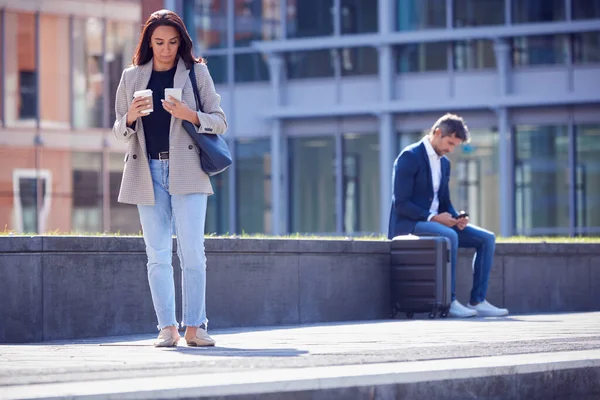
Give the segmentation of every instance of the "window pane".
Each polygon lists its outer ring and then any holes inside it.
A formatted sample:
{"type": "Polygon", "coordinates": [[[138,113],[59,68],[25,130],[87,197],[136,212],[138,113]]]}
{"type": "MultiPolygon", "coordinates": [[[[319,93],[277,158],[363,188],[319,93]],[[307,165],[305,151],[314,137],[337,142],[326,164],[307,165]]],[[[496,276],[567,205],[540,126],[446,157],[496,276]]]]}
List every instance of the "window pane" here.
{"type": "Polygon", "coordinates": [[[115,95],[123,70],[130,65],[140,33],[135,24],[110,21],[107,23],[106,54],[105,54],[107,65],[107,75],[109,91],[108,95],[109,101],[109,125],[115,121],[115,95]]]}
{"type": "Polygon", "coordinates": [[[236,2],[235,7],[235,46],[250,46],[251,42],[255,40],[267,40],[280,39],[282,36],[280,19],[281,13],[279,0],[245,0],[236,2]]]}
{"type": "Polygon", "coordinates": [[[343,188],[344,232],[350,234],[379,232],[379,200],[380,188],[378,176],[379,176],[379,142],[377,134],[361,135],[349,133],[343,136],[344,159],[343,164],[344,177],[343,188]]]}
{"type": "Polygon", "coordinates": [[[222,234],[231,233],[229,227],[229,204],[230,198],[229,181],[232,168],[228,168],[227,170],[215,176],[211,177],[211,183],[213,188],[214,194],[208,197],[207,215],[206,219],[205,230],[206,234],[222,234]]]}
{"type": "Polygon", "coordinates": [[[566,58],[568,42],[566,36],[558,35],[547,35],[545,36],[539,36],[519,37],[513,39],[513,64],[516,66],[523,66],[561,64],[566,63],[566,58]]]}
{"type": "Polygon", "coordinates": [[[333,77],[334,72],[332,64],[331,51],[329,50],[316,50],[310,51],[288,53],[286,56],[287,68],[287,78],[292,79],[312,78],[321,77],[333,77]]]}
{"type": "Polygon", "coordinates": [[[378,0],[341,0],[341,7],[340,11],[341,23],[341,33],[345,34],[364,33],[377,32],[378,28],[378,0]]]}
{"type": "Polygon", "coordinates": [[[333,0],[282,0],[287,2],[287,36],[290,38],[328,36],[333,34],[333,19],[332,15],[333,5],[333,0]]]}
{"type": "Polygon", "coordinates": [[[209,56],[211,55],[205,57],[210,74],[215,84],[223,84],[227,83],[227,56],[209,56]]]}
{"type": "Polygon", "coordinates": [[[378,75],[378,54],[376,49],[372,47],[359,47],[357,48],[346,48],[338,50],[341,57],[341,66],[342,76],[365,75],[378,75]]]}
{"type": "Polygon", "coordinates": [[[493,25],[501,25],[505,23],[505,19],[504,6],[505,0],[454,0],[454,4],[453,8],[454,14],[454,20],[453,25],[456,27],[476,26],[493,25]]]}
{"type": "Polygon", "coordinates": [[[103,82],[104,78],[103,69],[103,51],[102,46],[104,33],[102,20],[98,18],[89,18],[87,19],[76,19],[74,23],[73,42],[74,50],[73,83],[74,93],[73,106],[74,112],[73,119],[75,128],[103,127],[103,82]]]}
{"type": "Polygon", "coordinates": [[[572,19],[596,19],[600,18],[600,0],[571,0],[572,4],[572,19]]]}
{"type": "Polygon", "coordinates": [[[290,233],[330,233],[336,231],[335,222],[335,156],[334,139],[330,137],[312,137],[308,138],[291,138],[289,142],[290,180],[290,233]]]}
{"type": "Polygon", "coordinates": [[[560,21],[565,19],[565,0],[512,0],[512,23],[519,23],[544,22],[553,21],[560,21]]]}
{"type": "Polygon", "coordinates": [[[473,223],[492,231],[498,232],[500,228],[500,219],[498,159],[498,135],[496,131],[483,129],[475,130],[471,129],[471,142],[458,147],[454,152],[448,155],[451,162],[450,194],[453,205],[458,211],[465,210],[470,214],[470,219],[473,223]]]}
{"type": "Polygon", "coordinates": [[[235,82],[242,82],[267,81],[269,80],[268,68],[266,64],[264,55],[256,53],[251,53],[247,54],[235,54],[235,82]]]}
{"type": "Polygon", "coordinates": [[[205,50],[216,48],[223,48],[227,47],[227,15],[226,8],[227,0],[186,0],[184,3],[184,13],[185,22],[191,36],[198,48],[198,53],[203,54],[205,50]]]}
{"type": "Polygon", "coordinates": [[[120,188],[124,163],[124,155],[120,153],[112,153],[109,157],[109,177],[110,231],[112,232],[126,234],[137,234],[141,233],[141,226],[136,205],[127,204],[118,202],[118,196],[120,188]]]}
{"type": "Polygon", "coordinates": [[[467,41],[454,42],[454,68],[457,70],[465,70],[480,69],[495,68],[496,66],[493,44],[492,40],[471,40],[467,41]]]}
{"type": "Polygon", "coordinates": [[[24,125],[34,126],[37,113],[37,78],[35,45],[36,31],[35,14],[23,13],[5,12],[5,31],[6,35],[4,45],[5,79],[4,83],[5,105],[5,122],[7,126],[24,125]]]}
{"type": "Polygon", "coordinates": [[[397,0],[397,30],[402,31],[418,30],[436,28],[446,28],[446,0],[397,0]]]}
{"type": "Polygon", "coordinates": [[[271,170],[270,139],[238,140],[236,151],[237,197],[238,233],[271,233],[271,220],[272,216],[271,199],[271,170]]]}
{"type": "Polygon", "coordinates": [[[577,137],[576,193],[577,203],[577,226],[581,228],[578,232],[598,235],[600,232],[600,214],[598,211],[600,208],[600,160],[597,155],[600,154],[600,124],[593,125],[581,125],[576,127],[577,137]]]}
{"type": "Polygon", "coordinates": [[[42,128],[70,128],[70,108],[71,100],[69,94],[70,48],[69,18],[49,15],[40,15],[40,68],[41,122],[42,128]]]}
{"type": "Polygon", "coordinates": [[[447,70],[447,44],[440,42],[438,43],[431,43],[411,44],[397,47],[397,59],[398,61],[397,72],[415,72],[438,71],[447,70]]]}
{"type": "Polygon", "coordinates": [[[569,211],[568,135],[566,126],[518,126],[515,130],[515,201],[516,226],[517,234],[522,235],[564,234],[568,233],[569,219],[569,211]]]}
{"type": "Polygon", "coordinates": [[[600,32],[588,32],[576,34],[573,35],[573,51],[574,63],[579,64],[592,63],[596,63],[600,62],[600,32]]]}
{"type": "Polygon", "coordinates": [[[72,189],[72,197],[73,201],[72,216],[72,228],[73,232],[82,233],[93,233],[102,231],[102,223],[103,219],[102,214],[102,178],[101,174],[102,168],[102,153],[87,153],[73,152],[71,157],[73,174],[72,189]]]}

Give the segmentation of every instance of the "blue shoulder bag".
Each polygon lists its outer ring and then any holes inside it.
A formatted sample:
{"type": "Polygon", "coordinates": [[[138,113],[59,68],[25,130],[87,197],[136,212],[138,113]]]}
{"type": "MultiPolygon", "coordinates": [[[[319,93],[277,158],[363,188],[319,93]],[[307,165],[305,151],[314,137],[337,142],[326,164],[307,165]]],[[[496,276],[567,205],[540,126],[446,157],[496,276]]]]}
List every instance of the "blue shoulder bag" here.
{"type": "MultiPolygon", "coordinates": [[[[232,159],[230,151],[226,142],[220,134],[207,134],[202,132],[198,132],[194,124],[186,120],[181,122],[185,129],[200,149],[200,159],[201,167],[207,175],[212,176],[222,172],[232,164],[232,159]]],[[[195,74],[195,68],[191,67],[189,75],[193,87],[194,95],[196,100],[197,110],[202,111],[195,74]]]]}

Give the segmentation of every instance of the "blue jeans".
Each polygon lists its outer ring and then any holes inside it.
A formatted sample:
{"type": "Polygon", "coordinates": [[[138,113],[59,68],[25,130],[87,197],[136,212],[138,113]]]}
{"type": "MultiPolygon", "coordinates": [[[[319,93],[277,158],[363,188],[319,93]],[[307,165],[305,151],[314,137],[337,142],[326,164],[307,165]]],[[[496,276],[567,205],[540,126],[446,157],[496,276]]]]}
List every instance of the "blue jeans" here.
{"type": "Polygon", "coordinates": [[[172,241],[173,228],[177,237],[177,250],[182,272],[182,297],[183,319],[180,326],[198,327],[207,323],[205,298],[206,288],[206,260],[204,246],[204,232],[207,204],[207,195],[198,193],[172,196],[169,192],[169,160],[153,160],[149,160],[154,189],[155,206],[137,205],[143,231],[143,235],[148,259],[147,270],[154,308],[158,319],[158,329],[177,325],[175,310],[175,293],[172,263],[172,241]]]}
{"type": "Polygon", "coordinates": [[[438,236],[443,236],[449,239],[451,250],[451,299],[455,300],[457,252],[459,247],[468,248],[474,248],[476,251],[473,261],[473,284],[470,296],[470,303],[475,304],[484,301],[486,298],[490,273],[493,264],[493,260],[495,249],[495,235],[491,232],[477,226],[469,224],[462,231],[456,228],[450,228],[436,222],[417,222],[416,226],[413,233],[418,236],[425,236],[429,235],[438,236]]]}

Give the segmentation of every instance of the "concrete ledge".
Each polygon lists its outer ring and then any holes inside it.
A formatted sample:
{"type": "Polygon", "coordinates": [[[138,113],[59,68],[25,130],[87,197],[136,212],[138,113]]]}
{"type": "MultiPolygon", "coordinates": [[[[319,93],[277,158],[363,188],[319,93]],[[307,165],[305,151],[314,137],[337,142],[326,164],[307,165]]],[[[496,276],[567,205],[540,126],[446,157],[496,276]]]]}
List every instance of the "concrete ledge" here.
{"type": "MultiPolygon", "coordinates": [[[[388,241],[276,239],[209,239],[205,240],[208,263],[207,306],[211,327],[218,328],[379,319],[389,318],[389,276],[390,245],[388,241]]],[[[46,237],[0,237],[0,343],[12,343],[152,332],[157,328],[146,276],[146,257],[143,239],[139,237],[95,237],[50,236],[46,237]]],[[[600,284],[600,244],[540,244],[498,244],[487,298],[496,305],[508,307],[512,313],[527,313],[600,310],[600,297],[595,293],[600,284]]],[[[460,251],[456,291],[459,299],[466,301],[471,287],[471,252],[460,251]]],[[[178,258],[173,256],[175,288],[180,294],[180,277],[178,258]]]]}
{"type": "Polygon", "coordinates": [[[198,379],[198,375],[115,379],[7,387],[3,389],[3,399],[45,399],[68,398],[175,399],[192,398],[241,400],[258,398],[265,399],[336,399],[359,398],[390,399],[458,399],[467,398],[490,399],[538,399],[561,398],[593,399],[600,396],[600,350],[586,351],[455,359],[398,363],[370,364],[367,369],[364,365],[335,366],[205,374],[206,379],[198,379]]]}

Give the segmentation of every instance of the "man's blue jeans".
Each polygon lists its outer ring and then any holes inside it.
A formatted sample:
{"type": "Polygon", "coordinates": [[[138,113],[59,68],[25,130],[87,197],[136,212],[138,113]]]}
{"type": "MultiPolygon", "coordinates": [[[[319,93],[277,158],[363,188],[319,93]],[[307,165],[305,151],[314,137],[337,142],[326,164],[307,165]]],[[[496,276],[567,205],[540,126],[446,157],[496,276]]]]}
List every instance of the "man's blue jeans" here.
{"type": "Polygon", "coordinates": [[[206,260],[204,246],[204,233],[207,203],[207,195],[198,193],[182,195],[170,195],[168,186],[169,172],[169,160],[149,160],[154,189],[155,206],[138,205],[139,212],[148,259],[147,268],[148,278],[154,306],[158,321],[158,330],[170,326],[177,326],[175,311],[175,294],[172,261],[173,226],[177,237],[177,250],[182,272],[182,301],[183,315],[182,326],[198,327],[207,323],[205,302],[206,282],[206,260]]]}
{"type": "Polygon", "coordinates": [[[449,239],[451,250],[451,299],[455,300],[457,252],[459,247],[468,248],[474,248],[476,251],[473,261],[473,284],[470,296],[470,304],[476,304],[485,300],[487,295],[488,283],[492,266],[495,249],[495,235],[491,232],[474,225],[469,224],[462,231],[456,228],[450,228],[436,222],[417,222],[416,226],[413,233],[418,236],[443,236],[449,239]]]}

